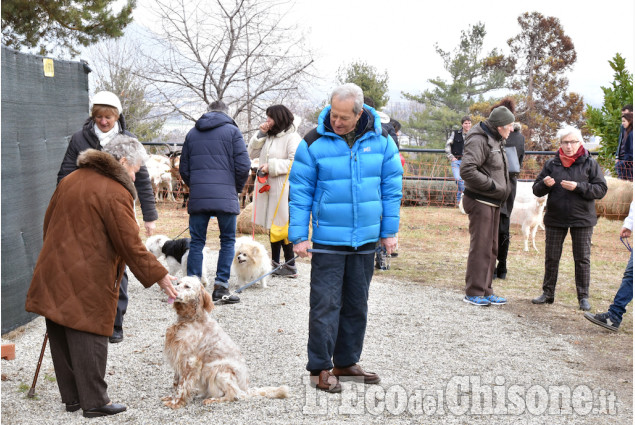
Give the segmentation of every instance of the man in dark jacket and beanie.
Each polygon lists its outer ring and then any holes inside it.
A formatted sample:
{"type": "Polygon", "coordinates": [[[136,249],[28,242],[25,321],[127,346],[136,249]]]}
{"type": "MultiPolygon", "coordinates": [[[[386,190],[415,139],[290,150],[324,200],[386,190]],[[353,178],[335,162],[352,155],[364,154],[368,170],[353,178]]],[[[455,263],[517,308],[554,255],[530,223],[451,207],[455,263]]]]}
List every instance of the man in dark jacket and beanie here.
{"type": "Polygon", "coordinates": [[[236,295],[230,295],[228,288],[231,264],[233,259],[237,216],[240,212],[238,197],[248,177],[251,163],[242,135],[233,119],[227,115],[228,107],[220,100],[211,103],[207,112],[196,122],[195,126],[187,135],[183,146],[180,163],[180,173],[183,180],[190,189],[188,211],[190,215],[189,228],[191,239],[187,268],[187,275],[201,277],[202,273],[203,249],[205,245],[208,224],[211,217],[217,217],[220,234],[220,249],[218,258],[216,275],[212,297],[215,302],[228,295],[225,301],[229,303],[240,302],[236,295]]]}
{"type": "Polygon", "coordinates": [[[466,284],[464,301],[473,305],[484,306],[506,304],[506,299],[493,294],[492,281],[498,249],[498,230],[501,205],[507,198],[511,190],[507,160],[504,148],[505,140],[513,129],[514,115],[506,106],[498,106],[492,110],[488,119],[471,128],[466,138],[460,172],[465,185],[463,205],[469,217],[470,245],[465,279],[466,284]]]}
{"type": "MultiPolygon", "coordinates": [[[[58,185],[63,178],[78,168],[77,161],[79,154],[88,149],[102,150],[116,135],[123,134],[134,137],[131,133],[127,131],[120,100],[113,92],[101,91],[94,95],[92,101],[91,115],[84,124],[82,129],[72,136],[58,173],[57,181],[58,185]]],[[[134,184],[142,211],[146,236],[151,236],[155,228],[155,223],[158,218],[152,186],[146,166],[142,165],[136,174],[134,184]]],[[[110,343],[120,343],[123,339],[123,318],[127,310],[128,300],[127,292],[128,282],[127,272],[124,273],[119,290],[119,296],[113,332],[109,339],[110,343]]]]}

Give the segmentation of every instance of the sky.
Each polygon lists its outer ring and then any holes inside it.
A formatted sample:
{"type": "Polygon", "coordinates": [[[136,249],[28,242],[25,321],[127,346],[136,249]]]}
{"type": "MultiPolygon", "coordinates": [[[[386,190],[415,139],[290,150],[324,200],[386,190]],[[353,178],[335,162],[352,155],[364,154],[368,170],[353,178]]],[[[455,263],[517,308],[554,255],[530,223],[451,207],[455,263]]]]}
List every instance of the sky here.
{"type": "MultiPolygon", "coordinates": [[[[582,94],[585,102],[600,107],[604,99],[601,86],[609,86],[613,80],[613,72],[608,62],[618,51],[626,60],[627,69],[633,73],[634,0],[619,0],[612,2],[581,0],[540,0],[522,1],[483,0],[478,2],[461,0],[427,2],[419,0],[296,0],[288,16],[289,23],[296,22],[305,34],[316,58],[316,74],[323,77],[323,82],[314,86],[318,97],[320,92],[325,93],[320,99],[325,99],[336,84],[337,69],[356,61],[362,61],[375,67],[381,73],[387,71],[389,78],[389,94],[392,101],[401,101],[401,91],[417,94],[430,87],[426,80],[438,77],[449,79],[440,57],[435,50],[435,42],[445,51],[453,51],[458,44],[462,30],[480,21],[485,24],[484,53],[496,47],[505,54],[510,53],[506,41],[521,31],[516,18],[523,13],[536,11],[559,19],[566,35],[572,38],[577,54],[577,62],[567,75],[570,82],[569,90],[582,94]]],[[[135,13],[137,23],[142,24],[148,15],[146,7],[150,0],[140,0],[135,13]]]]}

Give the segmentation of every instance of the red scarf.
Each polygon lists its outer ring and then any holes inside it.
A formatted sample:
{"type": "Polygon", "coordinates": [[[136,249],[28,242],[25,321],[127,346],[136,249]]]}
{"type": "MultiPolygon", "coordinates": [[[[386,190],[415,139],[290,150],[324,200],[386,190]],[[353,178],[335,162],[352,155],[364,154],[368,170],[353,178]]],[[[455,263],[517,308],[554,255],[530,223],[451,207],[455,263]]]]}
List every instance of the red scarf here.
{"type": "Polygon", "coordinates": [[[569,168],[576,160],[578,158],[584,154],[585,150],[583,146],[581,145],[576,153],[572,156],[567,156],[563,151],[561,147],[558,152],[559,154],[560,159],[562,163],[565,168],[569,168]]]}

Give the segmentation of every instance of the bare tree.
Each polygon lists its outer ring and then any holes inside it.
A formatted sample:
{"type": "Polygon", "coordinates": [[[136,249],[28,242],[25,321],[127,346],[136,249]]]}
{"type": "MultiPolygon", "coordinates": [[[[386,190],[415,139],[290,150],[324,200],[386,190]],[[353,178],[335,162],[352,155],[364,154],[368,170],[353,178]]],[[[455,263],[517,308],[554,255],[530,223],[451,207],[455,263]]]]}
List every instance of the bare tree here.
{"type": "Polygon", "coordinates": [[[155,36],[156,44],[145,51],[150,66],[142,76],[159,91],[165,103],[182,116],[194,121],[211,101],[222,100],[228,105],[233,116],[245,132],[253,131],[262,117],[264,109],[272,103],[281,103],[290,98],[303,97],[304,84],[308,81],[313,60],[311,51],[304,46],[304,40],[297,26],[285,26],[285,12],[290,9],[291,3],[285,0],[158,0],[153,8],[160,18],[161,28],[155,36]]]}
{"type": "Polygon", "coordinates": [[[92,69],[91,78],[94,83],[95,92],[105,90],[115,93],[121,99],[127,129],[142,141],[156,141],[161,131],[167,116],[153,100],[157,98],[149,91],[145,82],[140,76],[143,72],[144,67],[138,46],[135,39],[127,34],[118,39],[103,41],[93,45],[86,52],[89,64],[92,69]]]}

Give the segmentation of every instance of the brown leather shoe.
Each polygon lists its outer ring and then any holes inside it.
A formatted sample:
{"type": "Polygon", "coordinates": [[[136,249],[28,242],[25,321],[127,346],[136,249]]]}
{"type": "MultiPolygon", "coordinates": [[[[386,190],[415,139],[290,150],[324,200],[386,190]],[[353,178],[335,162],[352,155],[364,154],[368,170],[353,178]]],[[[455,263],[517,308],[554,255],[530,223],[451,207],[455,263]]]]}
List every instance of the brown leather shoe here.
{"type": "Polygon", "coordinates": [[[341,384],[340,386],[339,380],[331,371],[327,370],[322,370],[318,376],[310,376],[311,386],[315,387],[323,391],[331,393],[338,393],[342,391],[341,384]]]}
{"type": "Polygon", "coordinates": [[[333,375],[337,377],[363,377],[364,384],[378,384],[380,381],[380,377],[376,373],[364,371],[357,363],[351,366],[346,368],[342,368],[334,367],[332,370],[333,375]]]}

